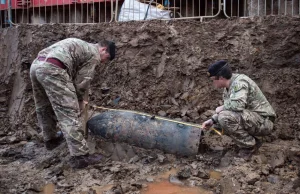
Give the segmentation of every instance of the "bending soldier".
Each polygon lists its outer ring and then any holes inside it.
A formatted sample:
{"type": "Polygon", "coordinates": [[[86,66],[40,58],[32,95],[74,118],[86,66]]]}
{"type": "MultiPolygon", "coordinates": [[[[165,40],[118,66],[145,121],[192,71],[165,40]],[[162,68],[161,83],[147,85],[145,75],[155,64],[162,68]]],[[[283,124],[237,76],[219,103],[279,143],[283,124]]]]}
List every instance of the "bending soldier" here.
{"type": "Polygon", "coordinates": [[[58,136],[56,130],[56,124],[57,122],[66,140],[71,155],[71,159],[70,163],[73,168],[82,168],[100,161],[100,157],[96,155],[89,155],[89,150],[86,141],[83,136],[83,124],[80,115],[87,101],[84,97],[88,92],[90,85],[90,81],[94,75],[95,67],[109,60],[115,59],[115,43],[104,40],[95,45],[76,38],[67,38],[52,45],[40,51],[37,57],[31,65],[30,72],[38,122],[42,130],[46,148],[51,150],[58,146],[63,140],[62,135],[58,136]]]}

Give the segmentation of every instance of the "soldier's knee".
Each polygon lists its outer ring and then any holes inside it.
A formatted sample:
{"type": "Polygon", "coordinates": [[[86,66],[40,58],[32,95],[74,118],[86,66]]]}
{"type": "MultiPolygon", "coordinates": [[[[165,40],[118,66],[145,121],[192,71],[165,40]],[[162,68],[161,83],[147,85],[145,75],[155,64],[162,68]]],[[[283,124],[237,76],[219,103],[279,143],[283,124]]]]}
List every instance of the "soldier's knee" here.
{"type": "Polygon", "coordinates": [[[81,141],[85,138],[83,138],[83,134],[81,133],[82,132],[74,129],[71,129],[68,133],[68,134],[73,140],[77,141],[81,141]]]}
{"type": "Polygon", "coordinates": [[[225,127],[229,125],[229,124],[233,125],[231,124],[238,124],[239,122],[238,118],[237,117],[234,113],[235,112],[229,111],[223,111],[219,113],[218,117],[218,121],[219,123],[222,127],[223,128],[227,128],[225,127]]]}
{"type": "Polygon", "coordinates": [[[273,132],[274,128],[274,126],[273,122],[269,121],[271,120],[266,119],[263,124],[264,125],[261,125],[256,135],[263,136],[269,135],[273,132]]]}

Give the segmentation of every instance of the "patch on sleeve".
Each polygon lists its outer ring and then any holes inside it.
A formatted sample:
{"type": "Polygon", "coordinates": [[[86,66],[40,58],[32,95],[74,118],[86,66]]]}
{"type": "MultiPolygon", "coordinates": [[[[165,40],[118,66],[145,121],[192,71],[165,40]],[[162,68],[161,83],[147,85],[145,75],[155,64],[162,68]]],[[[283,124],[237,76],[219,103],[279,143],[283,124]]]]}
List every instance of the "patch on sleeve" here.
{"type": "Polygon", "coordinates": [[[233,86],[233,90],[235,93],[239,91],[244,88],[244,89],[247,88],[246,84],[242,83],[238,83],[233,86]]]}

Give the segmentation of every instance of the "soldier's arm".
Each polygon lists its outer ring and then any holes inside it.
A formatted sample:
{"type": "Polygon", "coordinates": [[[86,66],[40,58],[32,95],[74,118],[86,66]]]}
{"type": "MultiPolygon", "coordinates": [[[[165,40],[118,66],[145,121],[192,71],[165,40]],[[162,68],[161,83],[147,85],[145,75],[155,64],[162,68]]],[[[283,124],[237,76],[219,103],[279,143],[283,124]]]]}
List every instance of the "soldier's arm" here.
{"type": "Polygon", "coordinates": [[[85,91],[83,95],[82,99],[78,100],[80,110],[83,111],[85,107],[86,106],[87,106],[89,99],[89,90],[88,89],[86,90],[85,91]]]}
{"type": "Polygon", "coordinates": [[[242,111],[247,108],[247,102],[249,87],[247,82],[241,81],[240,82],[234,85],[231,89],[231,93],[229,98],[224,100],[224,110],[235,111],[237,112],[242,111]]]}
{"type": "Polygon", "coordinates": [[[78,99],[79,102],[86,101],[88,101],[88,93],[92,79],[93,79],[94,75],[95,68],[98,62],[100,61],[96,61],[92,59],[88,61],[87,61],[77,73],[75,80],[75,86],[78,99]]]}

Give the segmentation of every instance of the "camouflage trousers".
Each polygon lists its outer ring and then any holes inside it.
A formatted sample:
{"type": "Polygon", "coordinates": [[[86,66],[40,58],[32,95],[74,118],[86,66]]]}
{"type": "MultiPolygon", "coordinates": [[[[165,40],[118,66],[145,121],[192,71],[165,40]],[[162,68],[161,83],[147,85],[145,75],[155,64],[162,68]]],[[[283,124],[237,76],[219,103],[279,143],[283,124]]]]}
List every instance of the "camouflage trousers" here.
{"type": "Polygon", "coordinates": [[[74,85],[66,70],[44,61],[35,60],[32,64],[30,70],[30,75],[35,103],[38,122],[42,130],[44,139],[46,141],[50,140],[56,137],[56,127],[57,123],[63,133],[67,143],[71,156],[78,156],[87,154],[89,150],[86,141],[83,136],[82,125],[82,120],[80,116],[80,109],[74,85]]]}
{"type": "Polygon", "coordinates": [[[230,136],[236,143],[239,147],[248,148],[253,147],[256,143],[254,136],[265,136],[270,135],[273,129],[273,122],[269,120],[269,118],[265,118],[261,116],[258,113],[245,110],[243,112],[223,111],[218,114],[213,115],[213,118],[217,123],[214,128],[219,128],[224,130],[225,135],[230,136]]]}

